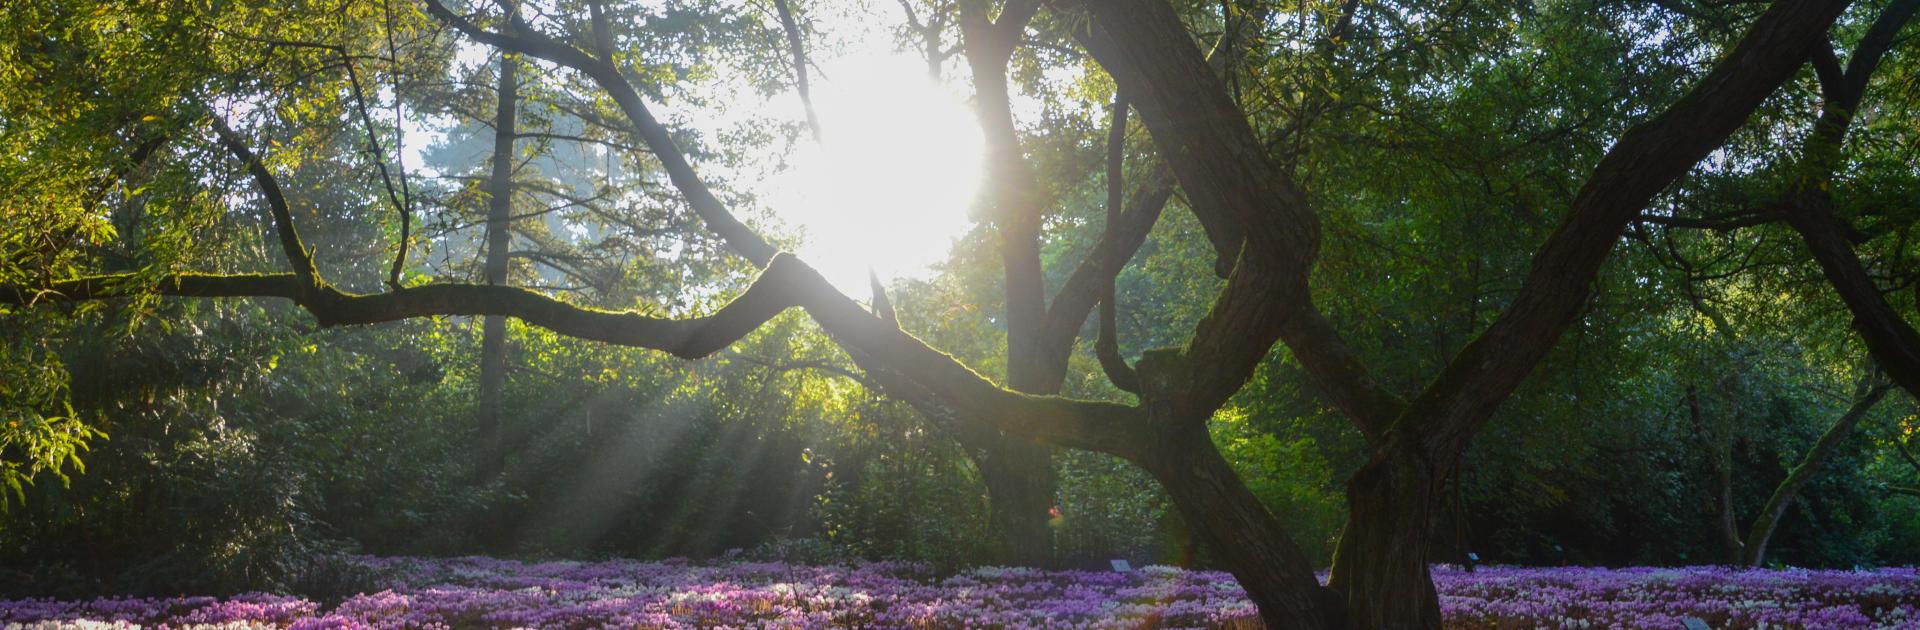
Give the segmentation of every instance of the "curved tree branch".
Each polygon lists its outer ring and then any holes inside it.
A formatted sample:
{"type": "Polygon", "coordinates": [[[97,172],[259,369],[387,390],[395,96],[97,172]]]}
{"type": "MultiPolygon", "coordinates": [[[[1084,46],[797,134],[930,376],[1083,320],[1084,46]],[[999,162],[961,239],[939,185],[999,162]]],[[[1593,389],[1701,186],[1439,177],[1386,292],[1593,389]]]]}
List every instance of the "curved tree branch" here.
{"type": "Polygon", "coordinates": [[[705,183],[663,125],[654,117],[639,93],[612,62],[594,57],[576,48],[553,39],[513,15],[506,18],[515,27],[512,35],[486,30],[465,17],[454,12],[439,0],[426,0],[428,11],[463,34],[483,44],[545,60],[581,72],[606,91],[632,123],[634,131],[661,163],[671,182],[683,194],[694,211],[706,224],[738,253],[757,266],[768,265],[778,250],[733,215],[705,183]]]}
{"type": "Polygon", "coordinates": [[[1197,371],[1182,388],[1196,409],[1216,405],[1239,388],[1276,340],[1286,339],[1311,378],[1371,436],[1397,416],[1402,403],[1371,376],[1325,318],[1315,310],[1304,287],[1319,239],[1316,215],[1284,169],[1273,163],[1214,71],[1223,60],[1204,58],[1166,3],[1154,0],[1083,3],[1092,16],[1091,28],[1078,33],[1081,41],[1130,96],[1164,157],[1172,164],[1190,204],[1223,259],[1218,271],[1231,272],[1228,285],[1188,344],[1186,367],[1197,371]]]}
{"type": "Polygon", "coordinates": [[[1844,0],[1783,0],[1772,5],[1713,69],[1678,101],[1651,120],[1633,127],[1609,150],[1573,200],[1568,216],[1533,257],[1532,268],[1508,308],[1478,337],[1467,346],[1410,406],[1398,422],[1420,425],[1423,450],[1435,456],[1452,459],[1551,348],[1552,342],[1574,321],[1593,281],[1617,238],[1654,197],[1715,148],[1747,119],[1751,112],[1803,63],[1808,47],[1824,42],[1827,29],[1848,3],[1844,0]]]}
{"type": "Polygon", "coordinates": [[[276,179],[236,133],[215,116],[214,124],[223,144],[246,165],[268,206],[293,273],[254,275],[178,274],[143,283],[138,274],[118,274],[60,281],[43,286],[0,285],[0,303],[30,304],[125,297],[147,293],[193,297],[274,297],[293,300],[325,326],[367,324],[430,316],[508,316],[576,338],[665,351],[684,358],[700,358],[728,346],[788,308],[801,307],[851,353],[912,382],[967,418],[1034,441],[1103,452],[1134,460],[1144,457],[1148,440],[1144,415],[1138,408],[1112,403],[1023,394],[1000,387],[945,353],[939,352],[838,291],[822,275],[789,253],[770,254],[761,273],[742,294],[710,315],[684,319],[657,318],[632,312],[603,311],[572,305],[527,289],[495,285],[433,284],[368,295],[348,294],[323,282],[293,223],[291,212],[276,179]]]}
{"type": "Polygon", "coordinates": [[[369,295],[349,294],[327,286],[311,290],[296,274],[175,274],[145,284],[137,274],[106,275],[57,282],[39,287],[0,285],[0,303],[27,305],[116,298],[147,294],[203,298],[270,297],[292,300],[314,315],[323,326],[360,325],[431,316],[507,316],[579,339],[665,351],[682,358],[702,358],[726,347],[790,307],[803,307],[825,330],[853,350],[917,384],[969,419],[1033,440],[1066,447],[1096,450],[1135,460],[1144,454],[1145,422],[1138,409],[1126,405],[1021,394],[1003,388],[873,314],[832,288],[822,275],[790,254],[780,253],[742,294],[710,315],[683,319],[658,318],[631,312],[603,311],[570,304],[530,290],[503,285],[432,284],[369,295]]]}
{"type": "Polygon", "coordinates": [[[1835,213],[1829,187],[1839,156],[1839,149],[1863,98],[1866,84],[1898,34],[1920,9],[1920,0],[1897,0],[1881,12],[1851,56],[1843,73],[1833,70],[1834,63],[1815,63],[1829,68],[1818,73],[1826,102],[1812,132],[1802,145],[1798,175],[1783,199],[1788,222],[1800,235],[1828,281],[1855,318],[1853,323],[1875,360],[1893,381],[1915,396],[1920,396],[1920,333],[1888,303],[1848,238],[1849,228],[1835,213]]]}
{"type": "Polygon", "coordinates": [[[211,115],[211,120],[220,142],[243,164],[267,203],[283,253],[303,294],[319,289],[321,285],[311,254],[301,240],[282,191],[275,178],[242,138],[218,115],[211,115]]]}
{"type": "MultiPolygon", "coordinates": [[[[1088,255],[1079,268],[1084,269],[1090,262],[1100,266],[1101,287],[1098,336],[1095,346],[1098,360],[1109,380],[1120,389],[1137,394],[1141,392],[1137,373],[1119,353],[1117,337],[1116,277],[1120,266],[1111,261],[1118,255],[1097,251],[1088,255]]],[[[1124,200],[1124,155],[1129,106],[1123,93],[1116,92],[1109,129],[1106,171],[1107,199],[1105,223],[1100,246],[1117,245],[1124,200]]],[[[1057,297],[1052,309],[1061,309],[1061,299],[1057,297]]],[[[1141,230],[1139,241],[1144,242],[1145,230],[1141,230]]],[[[1139,243],[1134,243],[1129,251],[1137,250],[1139,243]]],[[[1159,205],[1164,208],[1164,199],[1159,205]]]]}

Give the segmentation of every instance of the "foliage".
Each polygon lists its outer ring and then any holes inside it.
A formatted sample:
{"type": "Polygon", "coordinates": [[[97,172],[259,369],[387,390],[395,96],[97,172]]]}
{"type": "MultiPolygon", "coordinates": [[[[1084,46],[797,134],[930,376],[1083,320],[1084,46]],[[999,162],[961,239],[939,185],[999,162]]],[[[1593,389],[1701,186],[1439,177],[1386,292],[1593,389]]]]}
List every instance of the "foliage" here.
{"type": "MultiPolygon", "coordinates": [[[[518,322],[508,325],[502,429],[513,448],[497,477],[477,472],[480,322],[460,316],[330,329],[283,302],[170,300],[151,293],[153,280],[177,272],[271,273],[287,268],[259,192],[210,129],[218,117],[265,155],[326,278],[351,291],[382,292],[400,255],[399,286],[481,280],[494,81],[503,62],[524,69],[508,282],[581,306],[681,317],[712,312],[744,290],[753,270],[705,231],[609,98],[578,73],[474,45],[407,0],[296,4],[38,0],[8,6],[0,37],[0,287],[40,287],[106,273],[143,290],[110,302],[0,304],[0,559],[0,590],[36,594],[322,591],[339,553],[666,558],[670,556],[912,561],[954,571],[991,557],[990,505],[978,465],[937,417],[900,401],[800,313],[783,314],[720,354],[693,361],[581,341],[518,322]]],[[[1414,393],[1507,307],[1586,173],[1624,132],[1679,97],[1757,11],[1745,2],[1308,2],[1171,3],[1203,39],[1251,22],[1275,27],[1220,53],[1234,97],[1319,210],[1324,235],[1311,297],[1387,390],[1414,393]],[[1361,6],[1348,32],[1334,34],[1342,6],[1361,6]]],[[[1719,152],[1658,198],[1619,241],[1576,321],[1465,454],[1434,525],[1437,557],[1535,564],[1689,564],[1721,561],[1719,511],[1751,516],[1874,371],[1845,311],[1787,226],[1774,219],[1727,227],[1794,182],[1797,148],[1822,100],[1811,70],[1781,89],[1719,152]]],[[[786,167],[800,136],[779,29],[759,3],[608,2],[610,64],[639,86],[728,204],[790,244],[751,182],[786,167]]],[[[1370,461],[1370,447],[1295,355],[1273,351],[1209,426],[1214,445],[1314,562],[1328,561],[1343,523],[1345,482],[1370,461]]],[[[1075,14],[1043,11],[1011,61],[1018,139],[1049,204],[1039,245],[1045,286],[1061,287],[1104,236],[1111,79],[1073,40],[1075,14]]],[[[1772,556],[1785,565],[1839,567],[1920,562],[1920,484],[1914,400],[1898,392],[1872,413],[1789,509],[1772,556]]],[[[1914,316],[1915,192],[1916,37],[1889,53],[1830,188],[1859,248],[1902,315],[1914,316]]],[[[1203,550],[1149,473],[1108,455],[1055,452],[1054,563],[1095,568],[1110,559],[1213,567],[1227,550],[1203,550]]],[[[996,224],[983,219],[932,272],[884,287],[902,328],[997,382],[1007,380],[1009,313],[996,224]]],[[[1220,292],[1212,243],[1181,190],[1113,283],[1123,357],[1184,343],[1220,292]]],[[[952,2],[912,2],[914,26],[890,4],[795,3],[822,55],[897,31],[949,82],[963,83],[952,2]]],[[[1132,403],[1102,372],[1086,324],[1067,366],[1064,396],[1132,403]]],[[[1687,581],[1718,574],[1507,574],[1458,587],[1572,580],[1614,596],[1653,579],[1687,581]]],[[[591,2],[546,2],[533,26],[596,46],[591,2]]],[[[1123,185],[1138,186],[1166,158],[1139,124],[1122,129],[1123,185]]],[[[1858,42],[1877,8],[1862,4],[1841,20],[1835,41],[1858,42]]],[[[320,609],[277,598],[253,603],[305,616],[320,609]]],[[[1566,611],[1560,604],[1516,604],[1526,620],[1566,611]]]]}

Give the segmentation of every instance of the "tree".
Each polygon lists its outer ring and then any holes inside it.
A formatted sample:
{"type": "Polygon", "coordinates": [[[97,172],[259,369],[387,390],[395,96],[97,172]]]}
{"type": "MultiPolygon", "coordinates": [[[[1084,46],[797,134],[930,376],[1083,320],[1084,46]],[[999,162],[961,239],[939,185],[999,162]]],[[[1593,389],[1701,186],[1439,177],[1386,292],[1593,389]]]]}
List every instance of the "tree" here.
{"type": "MultiPolygon", "coordinates": [[[[1812,47],[1809,59],[1820,85],[1821,111],[1787,170],[1787,181],[1772,199],[1732,216],[1706,220],[1695,227],[1735,229],[1784,220],[1800,234],[1812,256],[1854,317],[1854,324],[1875,360],[1909,394],[1920,396],[1920,362],[1920,335],[1891,307],[1853,249],[1854,231],[1836,216],[1832,196],[1846,135],[1860,110],[1869,81],[1901,31],[1920,9],[1920,2],[1896,0],[1878,11],[1842,67],[1832,48],[1823,41],[1812,47]]],[[[1845,439],[1884,395],[1889,385],[1862,383],[1851,405],[1824,433],[1772,493],[1744,536],[1737,531],[1726,476],[1731,474],[1726,445],[1721,446],[1715,471],[1721,476],[1723,528],[1730,561],[1753,567],[1764,563],[1767,546],[1785,510],[1841,440],[1845,439]]],[[[1731,332],[1724,318],[1699,305],[1723,332],[1731,332]]]]}
{"type": "MultiPolygon", "coordinates": [[[[517,62],[509,55],[502,54],[498,62],[497,103],[494,125],[494,146],[490,161],[490,173],[487,184],[487,214],[485,228],[485,282],[490,285],[506,285],[512,238],[511,226],[514,192],[515,148],[518,92],[517,62]]],[[[501,398],[505,385],[507,364],[505,319],[499,316],[486,316],[483,321],[483,338],[480,356],[480,392],[478,425],[482,450],[477,477],[486,481],[504,470],[507,450],[503,440],[501,398]]]]}
{"type": "Polygon", "coordinates": [[[1850,407],[1831,425],[1777,486],[1760,513],[1756,515],[1745,538],[1739,540],[1740,562],[1747,566],[1760,566],[1766,559],[1766,550],[1780,521],[1790,504],[1812,479],[1829,456],[1884,396],[1889,388],[1886,383],[1863,383],[1850,407]]]}
{"type": "MultiPolygon", "coordinates": [[[[952,7],[932,7],[927,20],[937,25],[920,29],[929,51],[942,51],[940,24],[957,23],[961,41],[956,45],[972,74],[974,108],[986,137],[986,169],[976,203],[980,217],[994,228],[1002,267],[1007,387],[1024,394],[1059,395],[1069,372],[1069,360],[1086,318],[1104,294],[1100,291],[1141,246],[1172,195],[1171,181],[1160,171],[1130,194],[1125,189],[1119,161],[1125,152],[1127,122],[1125,101],[1116,99],[1109,136],[1107,219],[1095,248],[1087,252],[1061,287],[1049,299],[1041,253],[1043,222],[1059,198],[1036,178],[1035,166],[1025,153],[1012,105],[1009,66],[1042,2],[1030,1],[1009,2],[993,17],[985,0],[965,0],[952,7]]],[[[990,521],[1003,538],[1008,561],[1030,565],[1050,562],[1049,509],[1054,507],[1055,484],[1048,447],[976,422],[943,422],[972,456],[992,499],[990,521]]],[[[909,3],[904,5],[912,22],[922,21],[909,3]]],[[[937,71],[941,60],[931,55],[927,63],[937,71]]]]}
{"type": "MultiPolygon", "coordinates": [[[[292,300],[328,327],[437,315],[510,316],[567,335],[697,357],[719,350],[788,308],[801,307],[861,365],[910,397],[933,402],[955,419],[1058,446],[1101,451],[1130,460],[1156,477],[1206,544],[1219,549],[1272,628],[1438,628],[1440,610],[1427,570],[1431,526],[1446,482],[1472,439],[1579,315],[1591,284],[1615,243],[1651,200],[1716,148],[1799,67],[1847,3],[1833,0],[1782,0],[1772,5],[1686,94],[1622,135],[1568,201],[1559,225],[1532,256],[1532,268],[1501,314],[1412,397],[1402,398],[1377,381],[1314,303],[1309,287],[1321,236],[1314,202],[1253,129],[1227,83],[1211,68],[1175,8],[1160,0],[1118,0],[1094,3],[1061,2],[1050,7],[1127,96],[1215,247],[1226,283],[1183,347],[1148,351],[1132,369],[1140,403],[1132,405],[1031,394],[995,384],[842,294],[801,261],[779,250],[737,218],[706,183],[612,54],[607,21],[594,19],[593,52],[576,47],[579,35],[550,33],[567,21],[464,15],[434,0],[426,4],[431,14],[477,42],[567,68],[604,89],[698,218],[761,274],[736,298],[710,315],[679,319],[581,308],[528,289],[496,285],[430,284],[361,295],[330,286],[316,267],[270,165],[252,147],[258,143],[201,107],[182,116],[211,122],[222,146],[246,167],[268,209],[290,272],[248,275],[192,273],[82,275],[21,282],[0,289],[0,302],[27,304],[156,294],[195,297],[274,297],[292,300]],[[1211,442],[1205,423],[1282,341],[1308,376],[1366,437],[1373,458],[1349,483],[1350,513],[1328,586],[1320,586],[1306,557],[1288,540],[1286,524],[1262,506],[1211,442]]],[[[1326,39],[1338,43],[1358,4],[1351,2],[1326,39]]],[[[1091,286],[1104,289],[1113,273],[1103,269],[1091,286]]],[[[1015,1],[1007,9],[1038,5],[1015,1]]]]}

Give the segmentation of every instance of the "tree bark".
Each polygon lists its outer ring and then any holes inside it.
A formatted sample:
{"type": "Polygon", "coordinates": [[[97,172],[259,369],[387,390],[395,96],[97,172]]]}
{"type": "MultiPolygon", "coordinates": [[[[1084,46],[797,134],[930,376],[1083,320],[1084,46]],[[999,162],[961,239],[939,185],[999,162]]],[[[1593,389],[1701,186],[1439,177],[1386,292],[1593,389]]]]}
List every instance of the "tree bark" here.
{"type": "MultiPolygon", "coordinates": [[[[1268,630],[1328,629],[1341,627],[1341,604],[1333,593],[1319,583],[1312,564],[1287,535],[1287,529],[1252,493],[1210,439],[1204,417],[1176,416],[1153,418],[1155,434],[1153,454],[1137,461],[1161,483],[1195,536],[1209,548],[1215,550],[1257,606],[1268,630]]],[[[1425,583],[1424,565],[1418,578],[1425,583]]]]}
{"type": "MultiPolygon", "coordinates": [[[[510,229],[513,189],[514,142],[517,126],[518,77],[516,61],[511,54],[502,53],[499,62],[494,142],[487,188],[488,196],[487,219],[485,228],[486,254],[484,272],[487,285],[506,286],[512,234],[510,229]]],[[[506,469],[502,401],[506,382],[507,356],[505,319],[497,314],[484,317],[479,370],[478,440],[480,451],[475,476],[483,482],[491,481],[506,469]]]]}
{"type": "MultiPolygon", "coordinates": [[[[958,6],[964,55],[973,73],[974,105],[985,138],[986,167],[977,204],[980,216],[995,226],[1003,268],[1005,341],[1008,387],[1024,394],[1057,395],[1064,381],[1067,366],[1046,361],[1040,350],[1046,316],[1044,270],[1040,254],[1039,237],[1046,201],[1021,148],[1010,102],[1007,65],[1038,2],[1015,2],[997,20],[989,19],[985,1],[963,0],[958,6]]],[[[1055,488],[1050,448],[990,430],[974,437],[969,450],[989,492],[989,521],[999,538],[1000,562],[1042,567],[1052,562],[1049,509],[1054,506],[1055,488]]]]}
{"type": "Polygon", "coordinates": [[[998,538],[997,561],[1020,566],[1048,566],[1053,564],[1053,542],[1049,511],[1055,504],[1056,481],[1051,465],[1051,447],[993,430],[984,447],[972,457],[987,489],[989,501],[989,524],[998,538]]]}
{"type": "Polygon", "coordinates": [[[1432,546],[1432,522],[1442,497],[1445,474],[1416,449],[1399,442],[1389,442],[1348,483],[1349,517],[1340,536],[1329,580],[1329,588],[1344,595],[1347,629],[1396,628],[1440,628],[1441,621],[1438,596],[1428,571],[1432,546]]]}

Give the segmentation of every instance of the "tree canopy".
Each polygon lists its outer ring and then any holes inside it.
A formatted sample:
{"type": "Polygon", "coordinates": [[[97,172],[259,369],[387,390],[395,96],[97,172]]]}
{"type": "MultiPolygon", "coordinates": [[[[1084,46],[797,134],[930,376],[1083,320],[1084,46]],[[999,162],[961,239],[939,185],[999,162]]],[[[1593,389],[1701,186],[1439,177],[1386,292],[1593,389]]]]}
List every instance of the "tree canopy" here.
{"type": "Polygon", "coordinates": [[[327,2],[278,6],[39,0],[0,17],[0,225],[1,479],[11,494],[0,538],[66,550],[147,526],[178,540],[21,557],[83,576],[126,571],[114,558],[174,557],[140,566],[244,581],[311,579],[299,562],[330,541],[373,549],[713,555],[738,547],[972,563],[1064,564],[1120,554],[1212,564],[1233,572],[1272,628],[1439,628],[1430,564],[1480,550],[1517,562],[1912,563],[1920,531],[1913,395],[1920,395],[1920,278],[1909,263],[1917,206],[1914,0],[1453,2],[1076,0],[327,2]],[[942,264],[853,286],[805,252],[819,231],[844,230],[874,244],[905,237],[831,205],[865,197],[885,214],[932,223],[940,200],[890,181],[929,168],[911,156],[976,151],[977,172],[933,161],[974,190],[942,264]],[[966,104],[970,123],[899,103],[851,120],[814,97],[842,82],[834,58],[910,58],[913,76],[850,97],[879,102],[921,80],[966,104]],[[933,128],[844,178],[805,169],[817,151],[894,119],[933,128]],[[806,213],[781,205],[795,174],[847,194],[806,213]],[[476,533],[420,543],[407,538],[457,522],[476,533]],[[220,522],[158,514],[153,506],[232,513],[220,522]]]}

